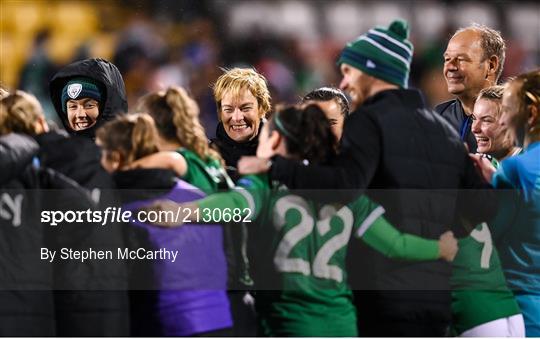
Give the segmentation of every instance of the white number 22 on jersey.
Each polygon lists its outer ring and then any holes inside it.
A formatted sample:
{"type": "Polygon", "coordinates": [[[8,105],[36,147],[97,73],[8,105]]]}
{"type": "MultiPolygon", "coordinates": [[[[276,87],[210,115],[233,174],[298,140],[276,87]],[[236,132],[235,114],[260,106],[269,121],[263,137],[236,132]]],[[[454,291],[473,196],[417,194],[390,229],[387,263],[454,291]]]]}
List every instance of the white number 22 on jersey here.
{"type": "Polygon", "coordinates": [[[331,279],[339,282],[343,282],[343,273],[341,268],[335,265],[328,264],[334,254],[348,243],[352,229],[353,223],[353,213],[346,205],[336,213],[316,222],[310,214],[308,204],[303,198],[293,195],[287,195],[277,200],[273,214],[274,225],[280,230],[286,224],[285,217],[286,213],[291,210],[295,210],[300,213],[300,222],[289,230],[286,233],[278,245],[274,258],[274,263],[278,271],[283,272],[294,272],[306,275],[312,274],[316,277],[326,279],[331,279]],[[330,231],[330,223],[331,219],[336,217],[340,218],[343,223],[343,230],[338,234],[326,241],[318,251],[312,264],[305,259],[297,258],[291,258],[290,254],[294,247],[302,240],[309,236],[314,230],[315,226],[318,233],[323,236],[330,231]]]}

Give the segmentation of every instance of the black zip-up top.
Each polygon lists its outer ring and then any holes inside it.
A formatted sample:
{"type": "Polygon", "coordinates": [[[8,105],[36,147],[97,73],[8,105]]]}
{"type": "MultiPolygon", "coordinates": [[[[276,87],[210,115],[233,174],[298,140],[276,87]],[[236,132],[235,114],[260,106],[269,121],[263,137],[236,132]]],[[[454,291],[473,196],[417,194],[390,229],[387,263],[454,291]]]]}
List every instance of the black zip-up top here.
{"type": "MultiPolygon", "coordinates": [[[[241,143],[231,139],[227,134],[221,121],[216,128],[216,137],[211,140],[211,145],[216,145],[227,166],[236,168],[239,159],[243,156],[255,156],[258,145],[258,135],[251,140],[241,143]]],[[[258,132],[259,134],[264,124],[261,120],[258,132]]]]}
{"type": "MultiPolygon", "coordinates": [[[[413,90],[384,90],[369,98],[352,114],[346,119],[339,154],[330,166],[308,166],[280,157],[275,157],[271,170],[272,179],[280,181],[292,189],[328,189],[335,201],[344,190],[354,191],[354,195],[347,194],[348,199],[356,197],[366,189],[370,189],[367,193],[386,209],[385,217],[401,231],[436,240],[445,231],[455,226],[455,214],[469,218],[473,224],[479,219],[484,220],[494,212],[486,196],[479,200],[483,204],[464,204],[459,188],[482,188],[486,187],[469,158],[466,150],[453,128],[436,113],[426,108],[420,92],[413,90]]],[[[360,267],[361,276],[355,288],[384,291],[393,290],[435,290],[449,291],[448,278],[450,274],[450,265],[441,261],[412,263],[388,259],[366,247],[361,254],[351,257],[356,268],[360,267]]]]}
{"type": "Polygon", "coordinates": [[[475,153],[477,149],[477,143],[475,138],[471,131],[472,123],[472,116],[467,116],[464,111],[462,104],[457,98],[449,101],[441,103],[435,107],[435,111],[441,115],[458,133],[462,141],[466,142],[471,153],[475,153]]]}

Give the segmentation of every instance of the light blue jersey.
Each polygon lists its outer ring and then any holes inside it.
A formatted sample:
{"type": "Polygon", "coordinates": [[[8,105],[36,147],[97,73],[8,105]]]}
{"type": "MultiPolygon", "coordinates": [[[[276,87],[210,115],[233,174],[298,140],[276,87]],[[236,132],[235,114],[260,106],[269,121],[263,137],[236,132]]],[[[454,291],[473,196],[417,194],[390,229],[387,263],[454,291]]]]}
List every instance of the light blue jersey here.
{"type": "Polygon", "coordinates": [[[509,287],[513,290],[522,309],[525,321],[527,336],[534,334],[540,337],[540,303],[531,308],[531,304],[521,305],[527,296],[539,298],[540,294],[540,142],[536,142],[528,146],[524,153],[504,160],[493,177],[492,183],[495,188],[502,189],[513,189],[517,191],[516,195],[504,193],[499,214],[493,225],[493,237],[499,251],[500,258],[509,287]]]}

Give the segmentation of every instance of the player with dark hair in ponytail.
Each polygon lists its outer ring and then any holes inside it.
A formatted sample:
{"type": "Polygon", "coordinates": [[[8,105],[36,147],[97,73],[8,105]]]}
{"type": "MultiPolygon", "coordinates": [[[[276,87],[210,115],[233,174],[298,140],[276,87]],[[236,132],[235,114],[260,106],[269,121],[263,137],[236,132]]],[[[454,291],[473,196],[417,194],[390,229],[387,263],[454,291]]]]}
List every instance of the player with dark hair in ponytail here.
{"type": "MultiPolygon", "coordinates": [[[[327,204],[321,205],[301,195],[271,183],[266,175],[251,176],[241,178],[235,191],[214,194],[200,200],[181,206],[190,210],[240,210],[243,217],[259,218],[257,224],[253,224],[250,232],[257,247],[253,268],[256,286],[255,304],[259,317],[259,331],[262,336],[357,336],[355,307],[352,302],[352,293],[347,283],[345,260],[349,239],[354,235],[387,256],[410,260],[435,260],[441,258],[451,261],[457,250],[457,243],[450,232],[444,233],[439,241],[423,239],[413,235],[400,233],[383,218],[384,209],[363,196],[348,205],[327,204]]],[[[325,114],[316,104],[304,106],[292,106],[279,109],[261,131],[256,155],[268,158],[276,154],[302,162],[325,163],[335,156],[337,139],[325,114]]],[[[174,204],[164,209],[179,207],[174,204]]]]}
{"type": "Polygon", "coordinates": [[[336,137],[332,132],[329,121],[319,107],[315,105],[309,105],[302,109],[294,106],[289,106],[278,112],[274,118],[269,121],[267,132],[270,136],[275,131],[281,138],[285,138],[285,142],[286,152],[292,157],[318,163],[325,162],[335,155],[336,150],[333,146],[337,143],[336,137]]]}

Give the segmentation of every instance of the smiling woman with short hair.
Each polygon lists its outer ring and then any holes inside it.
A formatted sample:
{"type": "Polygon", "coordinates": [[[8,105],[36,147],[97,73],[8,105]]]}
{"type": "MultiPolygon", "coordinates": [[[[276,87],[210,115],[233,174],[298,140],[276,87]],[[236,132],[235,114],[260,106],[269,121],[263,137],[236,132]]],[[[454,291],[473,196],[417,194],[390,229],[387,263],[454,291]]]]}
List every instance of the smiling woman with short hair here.
{"type": "Polygon", "coordinates": [[[218,113],[219,122],[216,133],[216,138],[212,140],[212,144],[216,145],[224,159],[227,166],[236,167],[240,156],[254,155],[257,147],[257,137],[264,123],[264,119],[271,109],[271,97],[265,77],[252,68],[234,68],[223,72],[212,87],[218,113]]]}
{"type": "Polygon", "coordinates": [[[508,132],[506,127],[501,126],[500,122],[502,98],[504,91],[504,86],[493,86],[481,90],[475,103],[472,116],[472,123],[471,130],[475,137],[478,145],[477,151],[494,157],[498,162],[509,156],[518,154],[522,149],[515,146],[515,142],[508,132]]]}

